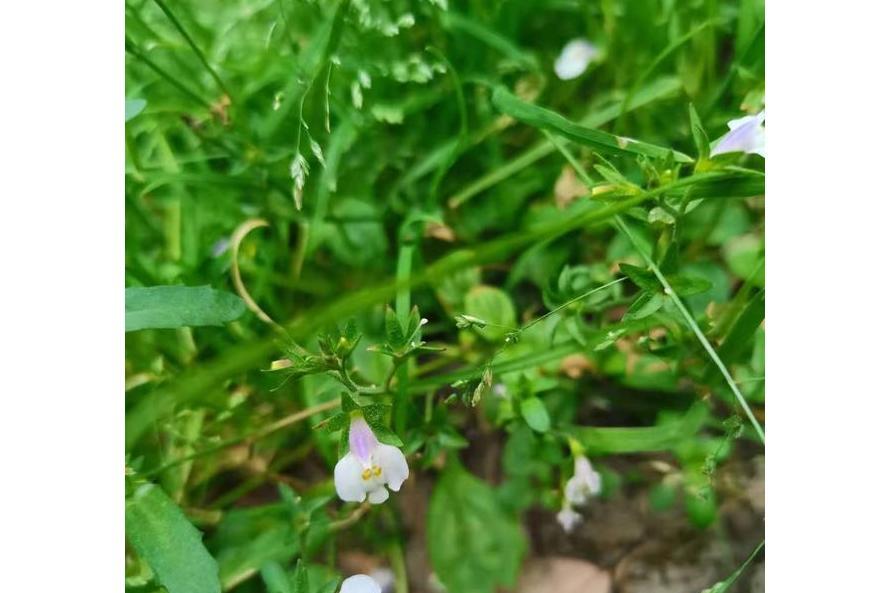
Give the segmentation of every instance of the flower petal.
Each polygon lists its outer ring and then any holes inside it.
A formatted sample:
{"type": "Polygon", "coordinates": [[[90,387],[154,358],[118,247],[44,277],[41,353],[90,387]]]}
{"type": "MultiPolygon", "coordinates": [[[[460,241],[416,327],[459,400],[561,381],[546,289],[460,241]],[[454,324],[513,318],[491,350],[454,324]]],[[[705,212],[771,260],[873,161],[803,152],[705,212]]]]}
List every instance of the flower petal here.
{"type": "Polygon", "coordinates": [[[576,78],[582,74],[587,68],[591,61],[600,57],[602,51],[590,42],[584,39],[576,39],[569,42],[563,49],[554,64],[554,71],[559,79],[568,80],[576,78]]]}
{"type": "Polygon", "coordinates": [[[340,589],[340,593],[382,593],[380,585],[370,576],[361,574],[351,576],[343,581],[340,589]]]}
{"type": "Polygon", "coordinates": [[[348,502],[363,502],[366,496],[366,491],[361,477],[362,469],[362,464],[351,452],[346,454],[343,458],[339,460],[334,469],[334,481],[336,492],[341,499],[348,502]]]}
{"type": "Polygon", "coordinates": [[[557,513],[557,520],[566,532],[572,531],[582,520],[582,516],[571,508],[567,506],[557,513]]]}
{"type": "Polygon", "coordinates": [[[379,442],[368,424],[363,417],[359,416],[351,421],[349,432],[349,442],[350,452],[354,454],[359,460],[366,462],[370,459],[371,455],[378,445],[379,442]]]}
{"type": "Polygon", "coordinates": [[[729,132],[717,140],[711,151],[711,155],[739,152],[758,154],[765,158],[765,129],[763,125],[765,118],[765,110],[756,115],[743,117],[728,122],[729,132]]]}
{"type": "Polygon", "coordinates": [[[376,461],[382,469],[383,477],[389,488],[394,491],[398,491],[403,483],[407,478],[409,474],[409,468],[404,454],[396,447],[390,445],[380,444],[375,452],[376,461]]]}
{"type": "Polygon", "coordinates": [[[385,487],[381,485],[377,489],[370,492],[368,496],[369,502],[373,504],[380,504],[386,501],[389,497],[389,492],[385,487]]]}

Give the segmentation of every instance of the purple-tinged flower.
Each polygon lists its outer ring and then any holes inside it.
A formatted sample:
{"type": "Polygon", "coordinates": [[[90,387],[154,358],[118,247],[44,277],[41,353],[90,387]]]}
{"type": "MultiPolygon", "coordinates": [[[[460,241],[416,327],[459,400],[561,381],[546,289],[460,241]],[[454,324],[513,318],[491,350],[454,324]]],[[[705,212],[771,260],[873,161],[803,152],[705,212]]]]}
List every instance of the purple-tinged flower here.
{"type": "Polygon", "coordinates": [[[601,59],[602,53],[600,48],[585,39],[574,39],[565,45],[554,64],[554,70],[558,78],[562,80],[570,80],[579,77],[587,68],[592,61],[601,59]]]}
{"type": "Polygon", "coordinates": [[[575,468],[574,475],[566,482],[565,493],[565,497],[568,502],[574,505],[582,505],[600,493],[601,489],[601,477],[592,466],[589,460],[582,455],[576,455],[574,461],[575,468]]]}
{"type": "Polygon", "coordinates": [[[349,429],[349,452],[336,464],[334,472],[334,481],[337,494],[344,501],[362,502],[367,498],[373,504],[379,504],[387,500],[389,496],[386,486],[393,491],[398,491],[409,474],[408,464],[404,455],[397,447],[380,443],[363,417],[359,415],[352,419],[349,429]]]}
{"type": "Polygon", "coordinates": [[[757,154],[765,158],[765,110],[755,115],[747,116],[728,122],[729,132],[716,141],[711,151],[712,156],[725,153],[742,152],[750,154],[757,154]]]}
{"type": "Polygon", "coordinates": [[[381,586],[370,576],[362,574],[358,574],[349,577],[343,581],[340,589],[340,593],[381,593],[381,586]]]}
{"type": "Polygon", "coordinates": [[[564,504],[562,508],[557,514],[557,520],[566,533],[571,532],[582,520],[582,516],[577,512],[571,508],[567,501],[564,501],[564,504]]]}

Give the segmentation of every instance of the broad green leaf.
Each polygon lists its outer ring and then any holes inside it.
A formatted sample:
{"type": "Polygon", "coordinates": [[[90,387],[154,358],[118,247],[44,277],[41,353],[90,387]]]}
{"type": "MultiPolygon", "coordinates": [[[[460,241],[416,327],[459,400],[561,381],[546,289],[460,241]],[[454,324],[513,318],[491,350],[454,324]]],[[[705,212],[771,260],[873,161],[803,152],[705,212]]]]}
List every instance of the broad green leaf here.
{"type": "Polygon", "coordinates": [[[622,273],[625,275],[640,288],[649,293],[661,293],[662,287],[656,276],[651,272],[640,267],[625,263],[620,263],[619,267],[622,273]]]}
{"type": "Polygon", "coordinates": [[[190,523],[181,510],[156,484],[145,484],[140,486],[126,503],[125,516],[127,541],[151,567],[158,581],[171,593],[217,593],[221,591],[217,563],[204,546],[201,533],[190,523]]]}
{"type": "Polygon", "coordinates": [[[706,419],[709,410],[702,404],[695,404],[680,418],[654,426],[644,427],[578,427],[569,431],[581,443],[587,452],[596,454],[649,452],[669,450],[681,441],[697,433],[706,419]]]}
{"type": "Polygon", "coordinates": [[[146,100],[138,98],[136,99],[127,99],[125,102],[125,121],[128,122],[143,111],[147,104],[146,100]]]}
{"type": "Polygon", "coordinates": [[[220,325],[237,319],[243,315],[246,309],[244,302],[236,295],[206,286],[193,287],[185,286],[128,287],[125,292],[125,331],[131,331],[144,329],[175,328],[190,326],[220,325]]]}
{"type": "Polygon", "coordinates": [[[520,404],[520,411],[527,424],[536,431],[543,433],[549,431],[551,424],[550,417],[547,409],[540,398],[534,396],[524,399],[520,404]]]}
{"type": "Polygon", "coordinates": [[[494,106],[502,112],[526,124],[555,133],[577,143],[592,147],[607,154],[618,154],[627,153],[646,156],[658,159],[664,159],[671,155],[676,162],[685,163],[693,162],[692,158],[680,152],[628,138],[619,137],[599,130],[585,127],[569,120],[557,113],[521,100],[502,86],[495,89],[493,96],[494,106]]]}
{"type": "Polygon", "coordinates": [[[512,302],[507,294],[498,288],[483,285],[475,287],[468,292],[465,299],[465,313],[485,321],[488,325],[478,332],[488,340],[494,341],[502,339],[516,323],[516,313],[512,302]]]}
{"type": "Polygon", "coordinates": [[[709,280],[700,277],[685,275],[672,275],[667,277],[668,282],[674,291],[681,296],[686,296],[703,293],[711,289],[713,285],[709,280]]]}
{"type": "Polygon", "coordinates": [[[623,317],[623,320],[636,320],[644,318],[655,313],[660,310],[666,301],[666,299],[663,293],[653,293],[643,292],[629,307],[623,317]]]}
{"type": "Polygon", "coordinates": [[[500,507],[494,490],[453,461],[434,489],[428,513],[427,537],[430,559],[435,572],[448,591],[464,593],[494,593],[499,587],[510,588],[514,585],[526,548],[525,538],[517,518],[507,513],[500,507]]]}

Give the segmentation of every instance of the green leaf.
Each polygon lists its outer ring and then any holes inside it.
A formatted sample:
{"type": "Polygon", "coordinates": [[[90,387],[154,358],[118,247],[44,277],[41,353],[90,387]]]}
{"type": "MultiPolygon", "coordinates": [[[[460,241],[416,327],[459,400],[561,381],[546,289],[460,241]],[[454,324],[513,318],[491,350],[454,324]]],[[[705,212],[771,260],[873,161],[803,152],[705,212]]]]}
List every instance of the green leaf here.
{"type": "Polygon", "coordinates": [[[290,578],[280,564],[274,561],[270,561],[263,565],[260,570],[261,576],[268,593],[296,593],[290,578]]]}
{"type": "Polygon", "coordinates": [[[741,280],[750,280],[756,286],[763,288],[765,284],[765,272],[763,264],[764,256],[764,242],[762,237],[754,234],[738,236],[725,244],[723,248],[723,255],[731,271],[741,280]]]}
{"type": "Polygon", "coordinates": [[[757,555],[764,546],[763,540],[749,556],[742,565],[737,568],[728,578],[702,591],[701,593],[727,593],[731,587],[757,555]]]}
{"type": "Polygon", "coordinates": [[[473,317],[483,320],[488,324],[484,329],[478,330],[481,335],[491,341],[501,340],[516,323],[516,313],[512,302],[507,294],[498,288],[483,285],[475,287],[468,292],[465,299],[465,306],[466,312],[473,317]]]}
{"type": "Polygon", "coordinates": [[[588,128],[575,123],[555,112],[523,101],[502,86],[495,89],[493,96],[493,104],[500,111],[526,124],[558,134],[574,142],[593,147],[599,151],[609,154],[618,154],[627,153],[647,156],[659,159],[665,159],[671,154],[676,162],[690,163],[694,160],[687,155],[670,149],[627,138],[618,137],[600,130],[588,128]]]}
{"type": "Polygon", "coordinates": [[[175,328],[190,326],[220,325],[237,319],[243,315],[246,309],[244,302],[236,295],[206,286],[193,287],[185,286],[128,287],[125,292],[125,331],[131,331],[144,329],[175,328]]]}
{"type": "Polygon", "coordinates": [[[686,296],[703,293],[710,290],[713,286],[712,282],[707,279],[695,276],[681,275],[673,275],[667,277],[668,282],[674,291],[681,296],[686,296]]]}
{"type": "Polygon", "coordinates": [[[653,293],[643,292],[630,306],[624,315],[622,320],[636,320],[644,318],[655,313],[660,310],[666,301],[666,299],[663,293],[653,293]]]}
{"type": "Polygon", "coordinates": [[[680,418],[649,427],[578,427],[570,430],[570,434],[582,444],[587,452],[596,454],[650,452],[669,450],[677,444],[695,434],[703,425],[708,413],[707,406],[696,403],[680,418]]]}
{"type": "Polygon", "coordinates": [[[204,546],[201,533],[189,522],[181,510],[164,492],[161,488],[153,484],[144,484],[139,487],[125,506],[126,537],[130,544],[151,567],[159,582],[171,593],[217,593],[221,591],[217,563],[204,546]]]}
{"type": "Polygon", "coordinates": [[[690,126],[698,154],[700,160],[707,160],[710,156],[710,144],[705,130],[698,114],[693,104],[689,103],[689,108],[690,126]]]}
{"type": "MultiPolygon", "coordinates": [[[[731,364],[739,360],[753,339],[765,316],[765,294],[761,291],[753,297],[751,301],[736,319],[717,351],[719,357],[726,365],[731,364]]],[[[713,364],[705,375],[705,381],[709,382],[718,378],[719,370],[713,364]]]]}
{"type": "Polygon", "coordinates": [[[406,339],[400,322],[394,310],[387,304],[385,311],[385,328],[387,343],[393,350],[398,351],[404,346],[406,339]]]}
{"type": "Polygon", "coordinates": [[[494,489],[470,474],[454,462],[440,479],[434,490],[429,507],[427,536],[430,560],[437,575],[449,591],[464,593],[493,593],[499,587],[511,588],[514,584],[526,549],[524,535],[517,519],[500,508],[494,489]]]}
{"type": "Polygon", "coordinates": [[[125,102],[125,122],[128,122],[143,111],[147,104],[146,100],[137,98],[138,99],[127,99],[125,102]]]}
{"type": "Polygon", "coordinates": [[[619,267],[622,273],[625,275],[640,288],[645,291],[651,293],[658,293],[662,292],[662,287],[656,276],[651,272],[640,267],[625,263],[620,263],[619,267]]]}
{"type": "Polygon", "coordinates": [[[527,424],[536,431],[543,433],[549,431],[551,424],[550,417],[547,409],[540,398],[534,396],[524,399],[520,404],[520,411],[527,424]]]}

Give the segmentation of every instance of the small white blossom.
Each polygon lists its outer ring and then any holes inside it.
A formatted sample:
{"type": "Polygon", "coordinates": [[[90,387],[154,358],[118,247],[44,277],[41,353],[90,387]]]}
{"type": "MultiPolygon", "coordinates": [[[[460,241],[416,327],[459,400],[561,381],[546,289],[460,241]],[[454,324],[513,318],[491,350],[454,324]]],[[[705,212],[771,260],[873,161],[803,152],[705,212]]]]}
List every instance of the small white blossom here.
{"type": "Polygon", "coordinates": [[[757,154],[765,158],[765,110],[755,115],[747,116],[728,122],[729,132],[716,141],[711,151],[712,156],[725,153],[742,152],[750,154],[757,154]]]}
{"type": "Polygon", "coordinates": [[[362,574],[358,574],[347,578],[343,582],[340,589],[340,593],[381,593],[381,586],[370,576],[362,574]]]}
{"type": "Polygon", "coordinates": [[[565,489],[565,497],[572,505],[582,505],[600,493],[601,489],[601,477],[592,466],[589,460],[582,455],[577,455],[574,460],[575,468],[574,475],[567,481],[565,489]]]}
{"type": "Polygon", "coordinates": [[[363,502],[366,498],[373,504],[379,504],[387,500],[389,496],[386,486],[393,491],[398,491],[409,474],[408,464],[404,455],[397,447],[380,443],[363,417],[358,416],[352,419],[349,429],[349,452],[336,464],[334,472],[334,481],[337,494],[344,501],[363,502]]]}
{"type": "Polygon", "coordinates": [[[596,46],[586,39],[575,39],[566,44],[554,64],[554,70],[558,78],[562,80],[570,80],[579,77],[587,68],[592,61],[599,60],[602,56],[602,51],[596,46]]]}
{"type": "Polygon", "coordinates": [[[582,516],[571,508],[568,504],[564,504],[563,508],[557,513],[557,520],[567,533],[572,531],[582,520],[582,516]]]}

